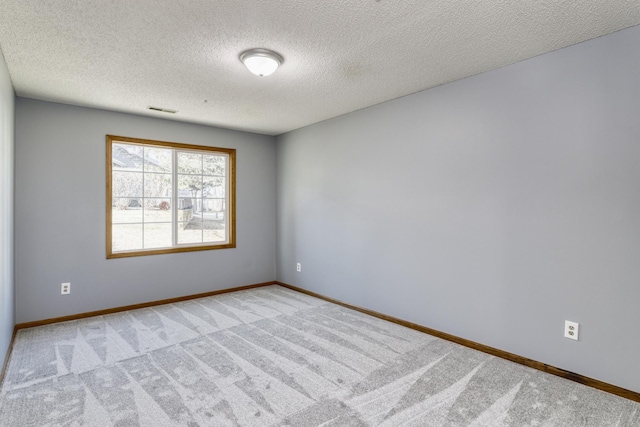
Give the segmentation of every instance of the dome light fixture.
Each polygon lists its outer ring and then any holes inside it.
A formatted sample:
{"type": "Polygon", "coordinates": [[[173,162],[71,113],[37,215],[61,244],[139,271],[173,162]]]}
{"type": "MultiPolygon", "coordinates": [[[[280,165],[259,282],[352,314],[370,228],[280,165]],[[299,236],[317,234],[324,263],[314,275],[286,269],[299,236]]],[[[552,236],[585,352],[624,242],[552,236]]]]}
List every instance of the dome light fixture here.
{"type": "Polygon", "coordinates": [[[240,59],[253,74],[260,76],[267,76],[273,73],[285,60],[278,54],[269,50],[261,48],[257,48],[255,49],[251,49],[244,52],[240,55],[240,59]]]}

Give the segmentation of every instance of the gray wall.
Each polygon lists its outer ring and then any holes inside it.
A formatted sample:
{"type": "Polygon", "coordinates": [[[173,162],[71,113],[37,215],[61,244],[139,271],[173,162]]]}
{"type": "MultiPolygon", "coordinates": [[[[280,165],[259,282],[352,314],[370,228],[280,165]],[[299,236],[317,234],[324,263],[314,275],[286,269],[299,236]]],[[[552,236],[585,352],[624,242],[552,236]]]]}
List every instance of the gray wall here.
{"type": "Polygon", "coordinates": [[[13,245],[14,245],[13,234],[14,172],[14,108],[15,96],[4,58],[0,52],[0,370],[3,365],[11,338],[15,321],[14,270],[13,245]]]}
{"type": "Polygon", "coordinates": [[[275,208],[275,138],[190,124],[32,100],[17,97],[16,108],[15,182],[16,186],[15,218],[16,256],[16,319],[18,323],[270,281],[275,279],[276,227],[275,208]],[[237,248],[106,260],[105,244],[105,134],[232,148],[237,149],[237,248]],[[60,296],[60,282],[71,282],[71,295],[60,296]]]}
{"type": "Polygon", "coordinates": [[[278,136],[278,279],[329,296],[640,392],[640,334],[640,142],[640,26],[610,35],[278,136]],[[565,318],[582,324],[579,343],[562,337],[565,318]],[[295,273],[295,263],[302,262],[302,273],[295,273]]]}

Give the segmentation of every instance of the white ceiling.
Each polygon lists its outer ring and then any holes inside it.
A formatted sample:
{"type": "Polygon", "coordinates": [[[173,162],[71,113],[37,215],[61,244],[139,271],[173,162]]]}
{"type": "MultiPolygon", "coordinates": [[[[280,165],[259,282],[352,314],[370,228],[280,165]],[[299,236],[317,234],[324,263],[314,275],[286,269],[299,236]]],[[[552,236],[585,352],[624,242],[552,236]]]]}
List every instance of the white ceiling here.
{"type": "Polygon", "coordinates": [[[0,45],[18,96],[205,124],[260,133],[275,135],[398,97],[490,70],[640,23],[640,0],[271,0],[0,0],[0,45]],[[250,73],[237,58],[244,49],[264,47],[280,53],[286,61],[274,75],[260,78],[250,73]],[[150,106],[179,110],[175,115],[146,110],[150,106]]]}

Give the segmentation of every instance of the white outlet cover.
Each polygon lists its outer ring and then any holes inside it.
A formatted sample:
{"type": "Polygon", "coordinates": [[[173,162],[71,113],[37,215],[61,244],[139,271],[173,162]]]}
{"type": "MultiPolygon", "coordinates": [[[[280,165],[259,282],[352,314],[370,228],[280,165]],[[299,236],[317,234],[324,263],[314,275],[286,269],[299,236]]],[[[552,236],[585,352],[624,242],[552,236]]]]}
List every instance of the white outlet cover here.
{"type": "Polygon", "coordinates": [[[296,268],[298,272],[301,272],[301,263],[297,263],[296,268]]]}
{"type": "Polygon", "coordinates": [[[61,283],[61,294],[64,295],[70,294],[70,283],[61,283]]]}
{"type": "Polygon", "coordinates": [[[564,333],[564,337],[567,338],[577,341],[579,336],[579,323],[574,322],[566,320],[565,323],[564,333]]]}

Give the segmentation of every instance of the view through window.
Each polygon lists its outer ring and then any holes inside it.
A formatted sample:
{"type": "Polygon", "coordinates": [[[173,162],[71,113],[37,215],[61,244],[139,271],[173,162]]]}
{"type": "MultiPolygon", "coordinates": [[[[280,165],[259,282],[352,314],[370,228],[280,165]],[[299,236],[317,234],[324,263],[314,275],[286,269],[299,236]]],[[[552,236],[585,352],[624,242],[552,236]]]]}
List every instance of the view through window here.
{"type": "Polygon", "coordinates": [[[235,247],[235,181],[235,150],[113,136],[107,134],[107,258],[235,247]]]}

